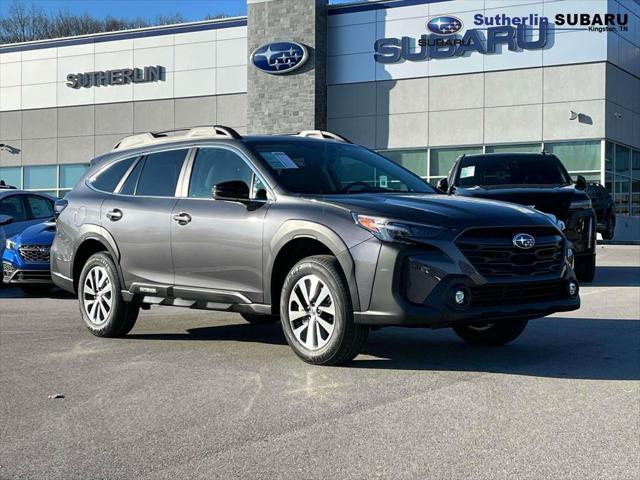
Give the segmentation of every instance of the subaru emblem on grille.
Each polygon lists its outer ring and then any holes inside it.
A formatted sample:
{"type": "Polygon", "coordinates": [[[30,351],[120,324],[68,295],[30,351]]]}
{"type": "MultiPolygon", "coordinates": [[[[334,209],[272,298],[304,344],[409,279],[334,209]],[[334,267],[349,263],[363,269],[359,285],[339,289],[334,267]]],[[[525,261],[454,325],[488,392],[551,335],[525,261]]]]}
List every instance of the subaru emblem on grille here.
{"type": "Polygon", "coordinates": [[[535,244],[535,239],[532,235],[524,233],[519,233],[514,235],[512,241],[513,245],[519,248],[524,249],[528,249],[532,248],[535,244]]]}

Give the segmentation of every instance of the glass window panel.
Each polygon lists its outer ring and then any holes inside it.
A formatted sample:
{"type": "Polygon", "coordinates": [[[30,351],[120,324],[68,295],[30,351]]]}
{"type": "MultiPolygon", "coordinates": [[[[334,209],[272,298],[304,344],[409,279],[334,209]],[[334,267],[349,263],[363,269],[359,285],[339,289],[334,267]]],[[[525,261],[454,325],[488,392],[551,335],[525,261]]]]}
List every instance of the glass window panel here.
{"type": "Polygon", "coordinates": [[[588,183],[600,183],[601,181],[601,176],[600,172],[569,172],[569,173],[571,177],[574,181],[576,180],[578,175],[582,175],[585,178],[588,183]]]}
{"type": "Polygon", "coordinates": [[[31,218],[37,219],[53,217],[54,213],[53,208],[53,202],[45,198],[37,196],[29,196],[26,197],[29,207],[31,211],[31,218]]]}
{"type": "Polygon", "coordinates": [[[60,165],[59,178],[59,187],[65,189],[74,187],[88,168],[88,164],[72,164],[68,165],[60,165]]]}
{"type": "Polygon", "coordinates": [[[424,149],[422,150],[403,150],[381,151],[379,153],[389,159],[418,175],[424,177],[428,175],[427,168],[427,163],[428,151],[424,149]]]}
{"type": "Polygon", "coordinates": [[[232,181],[242,181],[246,183],[248,188],[251,184],[252,176],[253,172],[244,160],[235,153],[225,149],[213,148],[206,148],[198,150],[194,164],[189,187],[189,197],[204,198],[212,198],[212,190],[215,185],[225,182],[232,181]]]}
{"type": "Polygon", "coordinates": [[[630,191],[630,179],[615,174],[614,179],[614,192],[615,190],[614,202],[616,206],[616,212],[621,215],[629,215],[630,191]]]}
{"type": "Polygon", "coordinates": [[[542,149],[541,144],[524,144],[504,145],[500,145],[486,146],[485,151],[487,153],[539,153],[542,149]]]}
{"type": "Polygon", "coordinates": [[[0,215],[8,215],[12,217],[14,222],[23,221],[27,219],[27,215],[25,206],[22,199],[22,195],[10,195],[1,200],[0,201],[0,215]]]}
{"type": "Polygon", "coordinates": [[[635,178],[632,182],[631,208],[631,215],[636,216],[640,216],[640,180],[635,180],[635,178]]]}
{"type": "Polygon", "coordinates": [[[48,165],[44,166],[36,166],[24,167],[24,189],[55,189],[57,186],[56,169],[58,168],[54,165],[48,165]]]}
{"type": "Polygon", "coordinates": [[[140,174],[144,165],[145,159],[141,159],[135,166],[125,181],[119,193],[125,195],[134,195],[140,174]]]}
{"type": "Polygon", "coordinates": [[[607,171],[611,171],[611,173],[614,169],[614,145],[610,142],[606,142],[605,147],[605,170],[607,171]]]}
{"type": "Polygon", "coordinates": [[[482,147],[465,147],[461,148],[431,149],[430,176],[446,176],[458,157],[463,154],[475,154],[482,153],[482,147]]]}
{"type": "Polygon", "coordinates": [[[631,176],[635,179],[640,179],[640,151],[633,151],[631,176]]]}
{"type": "Polygon", "coordinates": [[[4,181],[6,185],[14,186],[17,188],[22,188],[21,181],[21,167],[0,167],[0,180],[4,181]]]}
{"type": "Polygon", "coordinates": [[[573,142],[545,143],[544,147],[547,152],[555,154],[561,161],[568,171],[600,170],[600,141],[577,141],[573,142]]]}
{"type": "Polygon", "coordinates": [[[629,148],[620,145],[616,145],[615,150],[615,172],[624,175],[630,175],[630,152],[629,148]]]}
{"type": "Polygon", "coordinates": [[[119,183],[122,177],[130,167],[137,157],[132,157],[116,162],[103,171],[95,178],[91,182],[94,188],[102,191],[111,193],[119,183]]]}
{"type": "Polygon", "coordinates": [[[174,197],[177,183],[184,159],[188,150],[183,149],[181,150],[174,150],[147,155],[143,169],[136,190],[136,195],[147,196],[174,197]]]}

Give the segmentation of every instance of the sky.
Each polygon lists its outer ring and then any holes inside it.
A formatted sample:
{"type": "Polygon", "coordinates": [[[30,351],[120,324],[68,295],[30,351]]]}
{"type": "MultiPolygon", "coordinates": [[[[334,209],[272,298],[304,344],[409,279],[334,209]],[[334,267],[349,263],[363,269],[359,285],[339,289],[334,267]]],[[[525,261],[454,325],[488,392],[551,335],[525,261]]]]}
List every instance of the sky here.
{"type": "MultiPolygon", "coordinates": [[[[228,16],[246,15],[246,0],[241,0],[17,0],[21,3],[33,4],[49,13],[55,13],[60,10],[65,10],[79,14],[87,13],[98,18],[103,18],[109,15],[118,18],[139,18],[152,19],[159,15],[180,13],[188,20],[199,20],[208,15],[224,14],[228,16]]],[[[0,15],[7,13],[13,0],[0,0],[0,15]]]]}

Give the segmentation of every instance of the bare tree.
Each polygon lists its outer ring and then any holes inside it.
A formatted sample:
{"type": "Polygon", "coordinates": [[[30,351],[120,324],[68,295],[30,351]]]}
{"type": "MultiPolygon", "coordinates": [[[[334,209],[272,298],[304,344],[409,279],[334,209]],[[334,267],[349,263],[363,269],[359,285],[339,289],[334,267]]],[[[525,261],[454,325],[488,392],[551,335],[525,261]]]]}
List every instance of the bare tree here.
{"type": "MultiPolygon", "coordinates": [[[[178,12],[171,14],[159,15],[152,21],[142,18],[126,19],[109,16],[100,20],[88,14],[74,14],[67,10],[60,10],[53,14],[48,14],[33,4],[28,4],[14,0],[9,9],[8,14],[0,18],[0,44],[13,43],[90,34],[161,25],[183,23],[187,20],[178,12]]],[[[224,15],[207,15],[204,19],[224,18],[224,15]]]]}

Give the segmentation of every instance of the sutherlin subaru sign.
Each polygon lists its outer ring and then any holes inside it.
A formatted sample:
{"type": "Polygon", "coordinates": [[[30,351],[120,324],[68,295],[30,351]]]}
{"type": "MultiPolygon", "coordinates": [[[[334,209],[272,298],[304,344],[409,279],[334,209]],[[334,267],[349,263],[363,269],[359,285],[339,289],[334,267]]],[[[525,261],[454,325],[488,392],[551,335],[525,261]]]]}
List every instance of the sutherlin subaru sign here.
{"type": "Polygon", "coordinates": [[[426,23],[426,30],[432,33],[422,35],[417,40],[410,37],[378,39],[373,46],[375,51],[374,58],[377,63],[394,63],[402,60],[419,61],[434,58],[456,57],[475,52],[482,54],[491,54],[496,53],[502,44],[511,51],[540,49],[546,46],[550,28],[548,20],[544,17],[534,16],[529,18],[527,22],[518,17],[518,21],[510,21],[508,25],[493,26],[485,29],[469,29],[462,36],[457,33],[464,27],[461,20],[453,16],[440,16],[429,19],[426,23]],[[531,38],[537,32],[537,38],[531,38]]]}
{"type": "Polygon", "coordinates": [[[305,46],[296,42],[286,41],[279,41],[266,44],[259,47],[251,54],[251,61],[256,68],[270,74],[282,74],[291,72],[296,70],[303,66],[308,58],[308,51],[305,46]]]}
{"type": "Polygon", "coordinates": [[[132,83],[147,83],[152,82],[165,81],[165,67],[157,65],[140,68],[131,68],[68,74],[66,78],[67,80],[66,86],[74,89],[116,85],[124,85],[132,83]]]}

